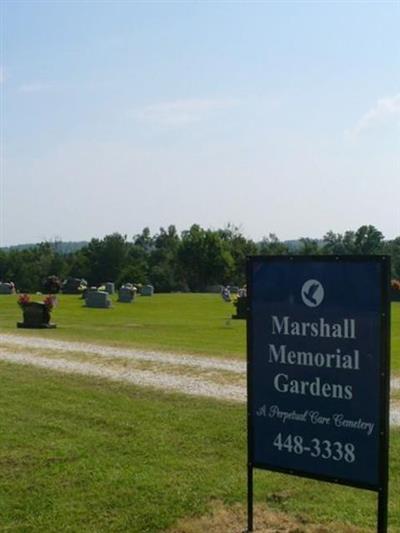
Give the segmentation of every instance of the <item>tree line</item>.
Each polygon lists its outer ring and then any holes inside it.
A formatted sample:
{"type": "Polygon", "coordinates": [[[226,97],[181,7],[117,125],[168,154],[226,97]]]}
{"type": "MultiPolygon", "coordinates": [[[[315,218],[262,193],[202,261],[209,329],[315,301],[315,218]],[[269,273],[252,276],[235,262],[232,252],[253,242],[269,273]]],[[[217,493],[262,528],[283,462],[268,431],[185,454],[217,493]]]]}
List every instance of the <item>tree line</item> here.
{"type": "Polygon", "coordinates": [[[129,240],[127,236],[115,232],[100,239],[95,238],[78,250],[63,254],[58,243],[45,242],[26,249],[0,250],[0,280],[14,282],[18,290],[25,292],[34,292],[42,289],[44,280],[52,274],[62,279],[73,277],[86,279],[89,285],[97,286],[106,281],[114,281],[118,287],[127,282],[153,284],[157,292],[186,291],[205,291],[209,286],[218,284],[243,285],[245,281],[245,264],[247,255],[280,255],[297,254],[316,255],[325,254],[344,255],[367,254],[389,254],[392,258],[392,277],[400,280],[400,236],[392,240],[385,240],[383,234],[372,225],[365,225],[354,231],[349,230],[342,234],[329,231],[321,240],[302,238],[294,243],[281,241],[273,233],[258,242],[246,238],[237,227],[230,225],[223,229],[211,230],[195,224],[180,234],[172,224],[167,228],[160,228],[159,232],[152,235],[149,228],[144,228],[140,234],[135,235],[129,240]]]}

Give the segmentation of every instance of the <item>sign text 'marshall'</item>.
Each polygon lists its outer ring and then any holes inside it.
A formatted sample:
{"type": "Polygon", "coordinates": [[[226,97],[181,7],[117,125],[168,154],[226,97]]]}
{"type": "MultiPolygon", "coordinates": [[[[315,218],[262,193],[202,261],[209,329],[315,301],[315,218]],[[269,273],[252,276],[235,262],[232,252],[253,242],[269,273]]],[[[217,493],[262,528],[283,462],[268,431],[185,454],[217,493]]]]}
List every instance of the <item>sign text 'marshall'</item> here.
{"type": "Polygon", "coordinates": [[[346,318],[339,322],[328,322],[322,316],[318,321],[310,322],[292,320],[289,316],[279,317],[275,315],[272,315],[272,334],[277,335],[306,336],[314,337],[348,339],[356,339],[355,320],[350,318],[346,318]]]}

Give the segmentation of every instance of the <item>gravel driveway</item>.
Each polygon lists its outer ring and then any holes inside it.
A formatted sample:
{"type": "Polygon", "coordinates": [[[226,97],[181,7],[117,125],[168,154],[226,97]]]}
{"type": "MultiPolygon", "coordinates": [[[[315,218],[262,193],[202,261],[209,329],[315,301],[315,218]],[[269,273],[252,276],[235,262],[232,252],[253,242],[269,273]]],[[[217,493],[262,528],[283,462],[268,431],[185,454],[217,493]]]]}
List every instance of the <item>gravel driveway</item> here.
{"type": "MultiPolygon", "coordinates": [[[[246,402],[246,362],[182,354],[132,349],[85,343],[64,341],[8,334],[0,334],[0,360],[25,365],[31,365],[59,372],[78,374],[131,383],[138,386],[144,386],[191,395],[209,397],[217,399],[238,402],[246,402]]],[[[391,425],[400,426],[400,401],[392,401],[391,406],[391,425]]],[[[393,378],[391,384],[392,390],[400,390],[400,378],[393,378]]]]}

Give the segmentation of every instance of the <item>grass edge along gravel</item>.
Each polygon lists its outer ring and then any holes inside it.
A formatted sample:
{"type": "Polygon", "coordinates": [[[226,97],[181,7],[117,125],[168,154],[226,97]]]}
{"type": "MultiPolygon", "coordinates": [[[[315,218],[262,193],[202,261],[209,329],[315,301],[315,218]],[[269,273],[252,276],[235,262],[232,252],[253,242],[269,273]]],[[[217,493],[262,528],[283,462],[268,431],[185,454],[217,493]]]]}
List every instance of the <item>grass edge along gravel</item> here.
{"type": "MultiPolygon", "coordinates": [[[[139,533],[162,531],[172,527],[178,520],[188,516],[201,516],[207,513],[213,500],[219,500],[228,506],[245,501],[246,447],[245,406],[152,391],[80,376],[56,375],[44,370],[1,363],[0,381],[2,393],[0,399],[2,434],[0,442],[0,491],[4,496],[1,509],[1,523],[5,528],[23,531],[116,531],[127,530],[139,533]]],[[[255,471],[255,501],[281,512],[323,524],[343,523],[374,529],[376,495],[369,492],[308,480],[261,471],[255,471]]],[[[400,431],[392,431],[390,503],[390,532],[400,531],[400,518],[398,510],[400,478],[400,431]]]]}

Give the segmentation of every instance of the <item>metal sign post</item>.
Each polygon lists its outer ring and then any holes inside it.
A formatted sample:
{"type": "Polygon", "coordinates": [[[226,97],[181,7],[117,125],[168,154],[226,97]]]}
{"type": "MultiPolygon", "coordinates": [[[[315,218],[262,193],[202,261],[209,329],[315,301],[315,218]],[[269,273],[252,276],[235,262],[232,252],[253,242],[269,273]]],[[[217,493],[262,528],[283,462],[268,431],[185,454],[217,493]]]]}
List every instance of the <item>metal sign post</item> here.
{"type": "Polygon", "coordinates": [[[247,268],[248,308],[247,331],[248,359],[247,363],[248,421],[248,532],[253,531],[253,469],[257,468],[280,472],[376,491],[378,495],[378,533],[387,531],[390,352],[390,307],[389,298],[390,276],[390,258],[386,256],[261,256],[249,258],[247,268]]]}

